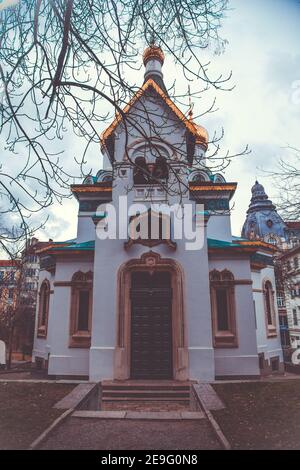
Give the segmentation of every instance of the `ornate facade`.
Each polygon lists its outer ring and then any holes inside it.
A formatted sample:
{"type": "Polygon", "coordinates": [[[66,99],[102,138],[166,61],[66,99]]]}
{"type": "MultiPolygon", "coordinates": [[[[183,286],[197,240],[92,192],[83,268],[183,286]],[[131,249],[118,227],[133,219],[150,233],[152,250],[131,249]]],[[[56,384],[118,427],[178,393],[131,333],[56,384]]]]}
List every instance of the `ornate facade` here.
{"type": "Polygon", "coordinates": [[[255,377],[272,370],[281,372],[283,363],[277,308],[274,302],[275,292],[273,257],[274,247],[263,241],[237,238],[232,235],[230,223],[230,202],[238,183],[226,182],[222,174],[214,174],[208,167],[206,156],[209,140],[207,130],[194,122],[191,115],[186,117],[167,94],[162,71],[164,56],[160,48],[152,45],[144,54],[145,76],[144,84],[101,136],[103,167],[96,176],[90,175],[81,183],[70,187],[79,204],[77,236],[74,240],[52,244],[41,251],[40,294],[37,315],[34,357],[36,361],[43,361],[51,376],[88,376],[90,380],[115,379],[137,379],[212,380],[216,377],[255,377]],[[189,235],[177,236],[178,212],[169,213],[173,207],[189,207],[181,219],[190,223],[190,230],[202,241],[195,250],[189,235]],[[47,327],[43,336],[39,334],[40,318],[47,327]],[[151,222],[145,235],[141,230],[151,214],[151,222]],[[110,224],[110,215],[116,212],[116,224],[110,224]]]}

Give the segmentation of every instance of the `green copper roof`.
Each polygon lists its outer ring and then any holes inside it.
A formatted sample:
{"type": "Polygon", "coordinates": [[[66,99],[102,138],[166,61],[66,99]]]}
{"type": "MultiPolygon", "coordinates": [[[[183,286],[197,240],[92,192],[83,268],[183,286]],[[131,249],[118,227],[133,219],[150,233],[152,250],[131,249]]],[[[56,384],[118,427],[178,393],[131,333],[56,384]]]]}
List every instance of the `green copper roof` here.
{"type": "MultiPolygon", "coordinates": [[[[92,241],[88,241],[79,243],[71,242],[69,245],[59,246],[62,242],[58,243],[58,246],[53,247],[56,250],[65,250],[69,251],[76,250],[83,250],[81,251],[88,250],[94,250],[95,246],[95,240],[90,240],[92,241]]],[[[207,243],[209,248],[224,248],[241,247],[241,245],[237,243],[220,240],[208,238],[207,243]]]]}
{"type": "Polygon", "coordinates": [[[207,239],[208,247],[211,248],[226,248],[237,247],[241,247],[241,245],[237,243],[229,242],[221,240],[213,239],[209,238],[207,239]]]}
{"type": "Polygon", "coordinates": [[[66,246],[60,246],[53,248],[56,250],[61,250],[65,251],[65,250],[69,251],[76,250],[80,250],[84,251],[85,250],[94,250],[95,246],[95,241],[93,240],[91,241],[84,242],[78,243],[72,242],[72,243],[66,246]]]}

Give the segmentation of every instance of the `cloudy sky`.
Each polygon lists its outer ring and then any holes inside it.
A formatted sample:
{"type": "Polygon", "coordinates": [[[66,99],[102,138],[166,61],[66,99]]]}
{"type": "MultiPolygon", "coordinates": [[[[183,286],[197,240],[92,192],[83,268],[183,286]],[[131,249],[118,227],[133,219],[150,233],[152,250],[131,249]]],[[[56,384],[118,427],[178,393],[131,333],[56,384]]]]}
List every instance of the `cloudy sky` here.
{"type": "MultiPolygon", "coordinates": [[[[230,92],[219,91],[216,95],[218,111],[203,118],[200,122],[211,133],[224,127],[225,133],[221,150],[225,153],[228,148],[231,153],[239,152],[247,143],[252,151],[250,155],[235,159],[225,173],[226,181],[238,181],[238,188],[234,200],[232,215],[233,233],[239,236],[250,198],[252,185],[257,177],[264,185],[267,192],[275,201],[278,193],[270,177],[266,176],[264,172],[274,168],[279,157],[290,158],[289,154],[285,147],[289,144],[300,149],[300,46],[299,41],[300,7],[299,0],[232,0],[222,27],[221,36],[229,42],[223,55],[215,56],[212,51],[205,52],[205,58],[211,58],[211,72],[227,74],[232,70],[233,76],[231,83],[236,88],[230,92]]],[[[69,239],[76,236],[77,202],[72,199],[51,208],[46,229],[39,233],[40,238],[46,239],[50,237],[58,240],[69,239]]],[[[166,85],[172,85],[176,68],[166,59],[164,74],[166,85]]],[[[74,142],[69,137],[62,146],[66,149],[65,164],[74,158],[74,142]]],[[[95,174],[101,166],[100,151],[98,155],[94,153],[88,156],[88,163],[95,174]]],[[[211,91],[202,103],[195,103],[195,115],[204,111],[207,102],[216,94],[211,91]]],[[[139,73],[141,83],[143,70],[139,73]]],[[[186,83],[180,84],[186,88],[186,83]]]]}

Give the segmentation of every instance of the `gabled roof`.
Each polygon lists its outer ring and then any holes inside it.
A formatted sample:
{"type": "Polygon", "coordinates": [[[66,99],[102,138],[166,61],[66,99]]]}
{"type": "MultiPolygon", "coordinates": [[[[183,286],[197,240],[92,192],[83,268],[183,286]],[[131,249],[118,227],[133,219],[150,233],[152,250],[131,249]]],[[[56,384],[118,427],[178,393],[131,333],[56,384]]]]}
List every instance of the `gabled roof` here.
{"type": "Polygon", "coordinates": [[[200,126],[196,125],[193,121],[188,119],[180,110],[176,105],[158,85],[153,79],[149,78],[137,92],[125,107],[122,112],[117,114],[114,120],[110,125],[101,135],[101,141],[104,145],[105,142],[112,134],[120,122],[122,121],[123,115],[128,113],[132,107],[145,93],[151,87],[161,98],[166,104],[175,114],[183,123],[190,132],[195,136],[197,140],[202,142],[207,147],[208,137],[206,130],[200,126]]]}

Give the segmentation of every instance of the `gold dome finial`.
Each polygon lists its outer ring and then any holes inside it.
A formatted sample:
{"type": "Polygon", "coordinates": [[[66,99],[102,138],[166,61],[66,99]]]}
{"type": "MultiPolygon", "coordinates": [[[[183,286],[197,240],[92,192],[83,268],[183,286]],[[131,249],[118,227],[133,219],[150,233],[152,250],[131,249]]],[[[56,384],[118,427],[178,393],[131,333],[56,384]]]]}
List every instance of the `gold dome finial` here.
{"type": "Polygon", "coordinates": [[[155,45],[154,40],[155,39],[152,39],[149,45],[145,50],[143,54],[143,62],[145,67],[146,65],[149,60],[156,59],[163,65],[165,57],[165,56],[160,46],[155,45]]]}

